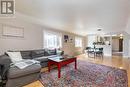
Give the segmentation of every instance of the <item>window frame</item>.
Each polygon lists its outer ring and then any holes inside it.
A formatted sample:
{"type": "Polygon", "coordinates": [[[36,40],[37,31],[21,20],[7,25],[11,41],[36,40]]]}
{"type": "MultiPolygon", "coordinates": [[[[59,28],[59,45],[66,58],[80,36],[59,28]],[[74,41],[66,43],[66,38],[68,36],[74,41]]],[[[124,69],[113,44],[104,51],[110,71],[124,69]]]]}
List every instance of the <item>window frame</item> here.
{"type": "Polygon", "coordinates": [[[83,46],[82,40],[83,41],[81,37],[75,37],[75,47],[79,47],[82,48],[83,46]]]}
{"type": "MultiPolygon", "coordinates": [[[[53,32],[52,31],[44,31],[44,39],[43,39],[43,44],[44,46],[43,46],[44,48],[62,48],[62,34],[61,33],[53,32]],[[49,46],[48,42],[49,43],[49,41],[47,41],[48,36],[51,36],[51,35],[53,36],[54,35],[55,36],[55,40],[53,40],[58,42],[55,42],[53,43],[54,46],[49,46]],[[47,36],[47,35],[49,35],[47,36]],[[56,39],[58,39],[56,40],[56,39]],[[58,40],[60,40],[58,41],[58,40]]],[[[48,38],[52,39],[51,37],[48,38]]],[[[54,37],[53,37],[54,38],[54,37]]]]}

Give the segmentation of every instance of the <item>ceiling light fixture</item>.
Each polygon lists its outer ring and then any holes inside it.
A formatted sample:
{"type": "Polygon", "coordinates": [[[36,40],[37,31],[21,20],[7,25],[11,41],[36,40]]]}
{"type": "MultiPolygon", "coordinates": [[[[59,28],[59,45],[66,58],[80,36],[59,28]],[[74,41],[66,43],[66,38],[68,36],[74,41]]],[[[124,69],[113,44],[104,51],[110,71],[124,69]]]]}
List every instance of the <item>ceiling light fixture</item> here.
{"type": "Polygon", "coordinates": [[[97,31],[102,31],[102,29],[97,29],[97,31]]]}
{"type": "Polygon", "coordinates": [[[123,39],[123,34],[120,34],[120,39],[123,39]]]}

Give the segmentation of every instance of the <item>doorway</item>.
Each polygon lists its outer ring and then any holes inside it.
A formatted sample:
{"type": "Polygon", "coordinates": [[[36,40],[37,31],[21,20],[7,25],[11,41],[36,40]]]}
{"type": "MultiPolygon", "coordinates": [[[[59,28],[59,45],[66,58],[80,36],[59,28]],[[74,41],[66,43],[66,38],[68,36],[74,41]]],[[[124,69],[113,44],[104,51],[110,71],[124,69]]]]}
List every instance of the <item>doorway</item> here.
{"type": "Polygon", "coordinates": [[[115,56],[122,56],[123,54],[123,37],[118,36],[114,36],[113,38],[112,36],[112,55],[115,56]]]}
{"type": "Polygon", "coordinates": [[[123,38],[121,39],[119,39],[119,52],[123,52],[123,38]]]}

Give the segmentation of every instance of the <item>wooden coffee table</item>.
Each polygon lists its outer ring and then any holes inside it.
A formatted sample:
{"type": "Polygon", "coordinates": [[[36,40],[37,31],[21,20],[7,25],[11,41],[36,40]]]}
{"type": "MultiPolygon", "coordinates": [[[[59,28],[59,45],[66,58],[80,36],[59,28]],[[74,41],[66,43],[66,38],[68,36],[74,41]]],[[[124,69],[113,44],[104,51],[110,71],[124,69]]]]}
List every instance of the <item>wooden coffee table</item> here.
{"type": "Polygon", "coordinates": [[[61,74],[61,67],[65,65],[69,64],[73,62],[75,62],[75,69],[77,69],[77,58],[76,57],[64,56],[57,56],[59,57],[47,58],[49,59],[48,64],[48,72],[50,72],[51,65],[57,65],[58,69],[58,78],[60,78],[61,74]]]}

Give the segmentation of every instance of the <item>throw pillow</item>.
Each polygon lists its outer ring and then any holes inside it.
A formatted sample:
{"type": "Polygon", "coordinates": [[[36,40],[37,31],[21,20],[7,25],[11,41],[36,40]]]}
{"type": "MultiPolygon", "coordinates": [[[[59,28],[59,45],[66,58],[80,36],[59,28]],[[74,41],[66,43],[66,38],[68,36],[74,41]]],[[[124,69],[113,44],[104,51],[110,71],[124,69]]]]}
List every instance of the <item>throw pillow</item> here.
{"type": "Polygon", "coordinates": [[[50,56],[50,54],[48,50],[45,50],[44,55],[46,56],[50,56]]]}
{"type": "Polygon", "coordinates": [[[8,56],[10,57],[12,62],[15,63],[22,60],[22,57],[20,52],[7,52],[8,56]]]}
{"type": "Polygon", "coordinates": [[[56,55],[56,49],[48,49],[50,55],[56,55]]]}

